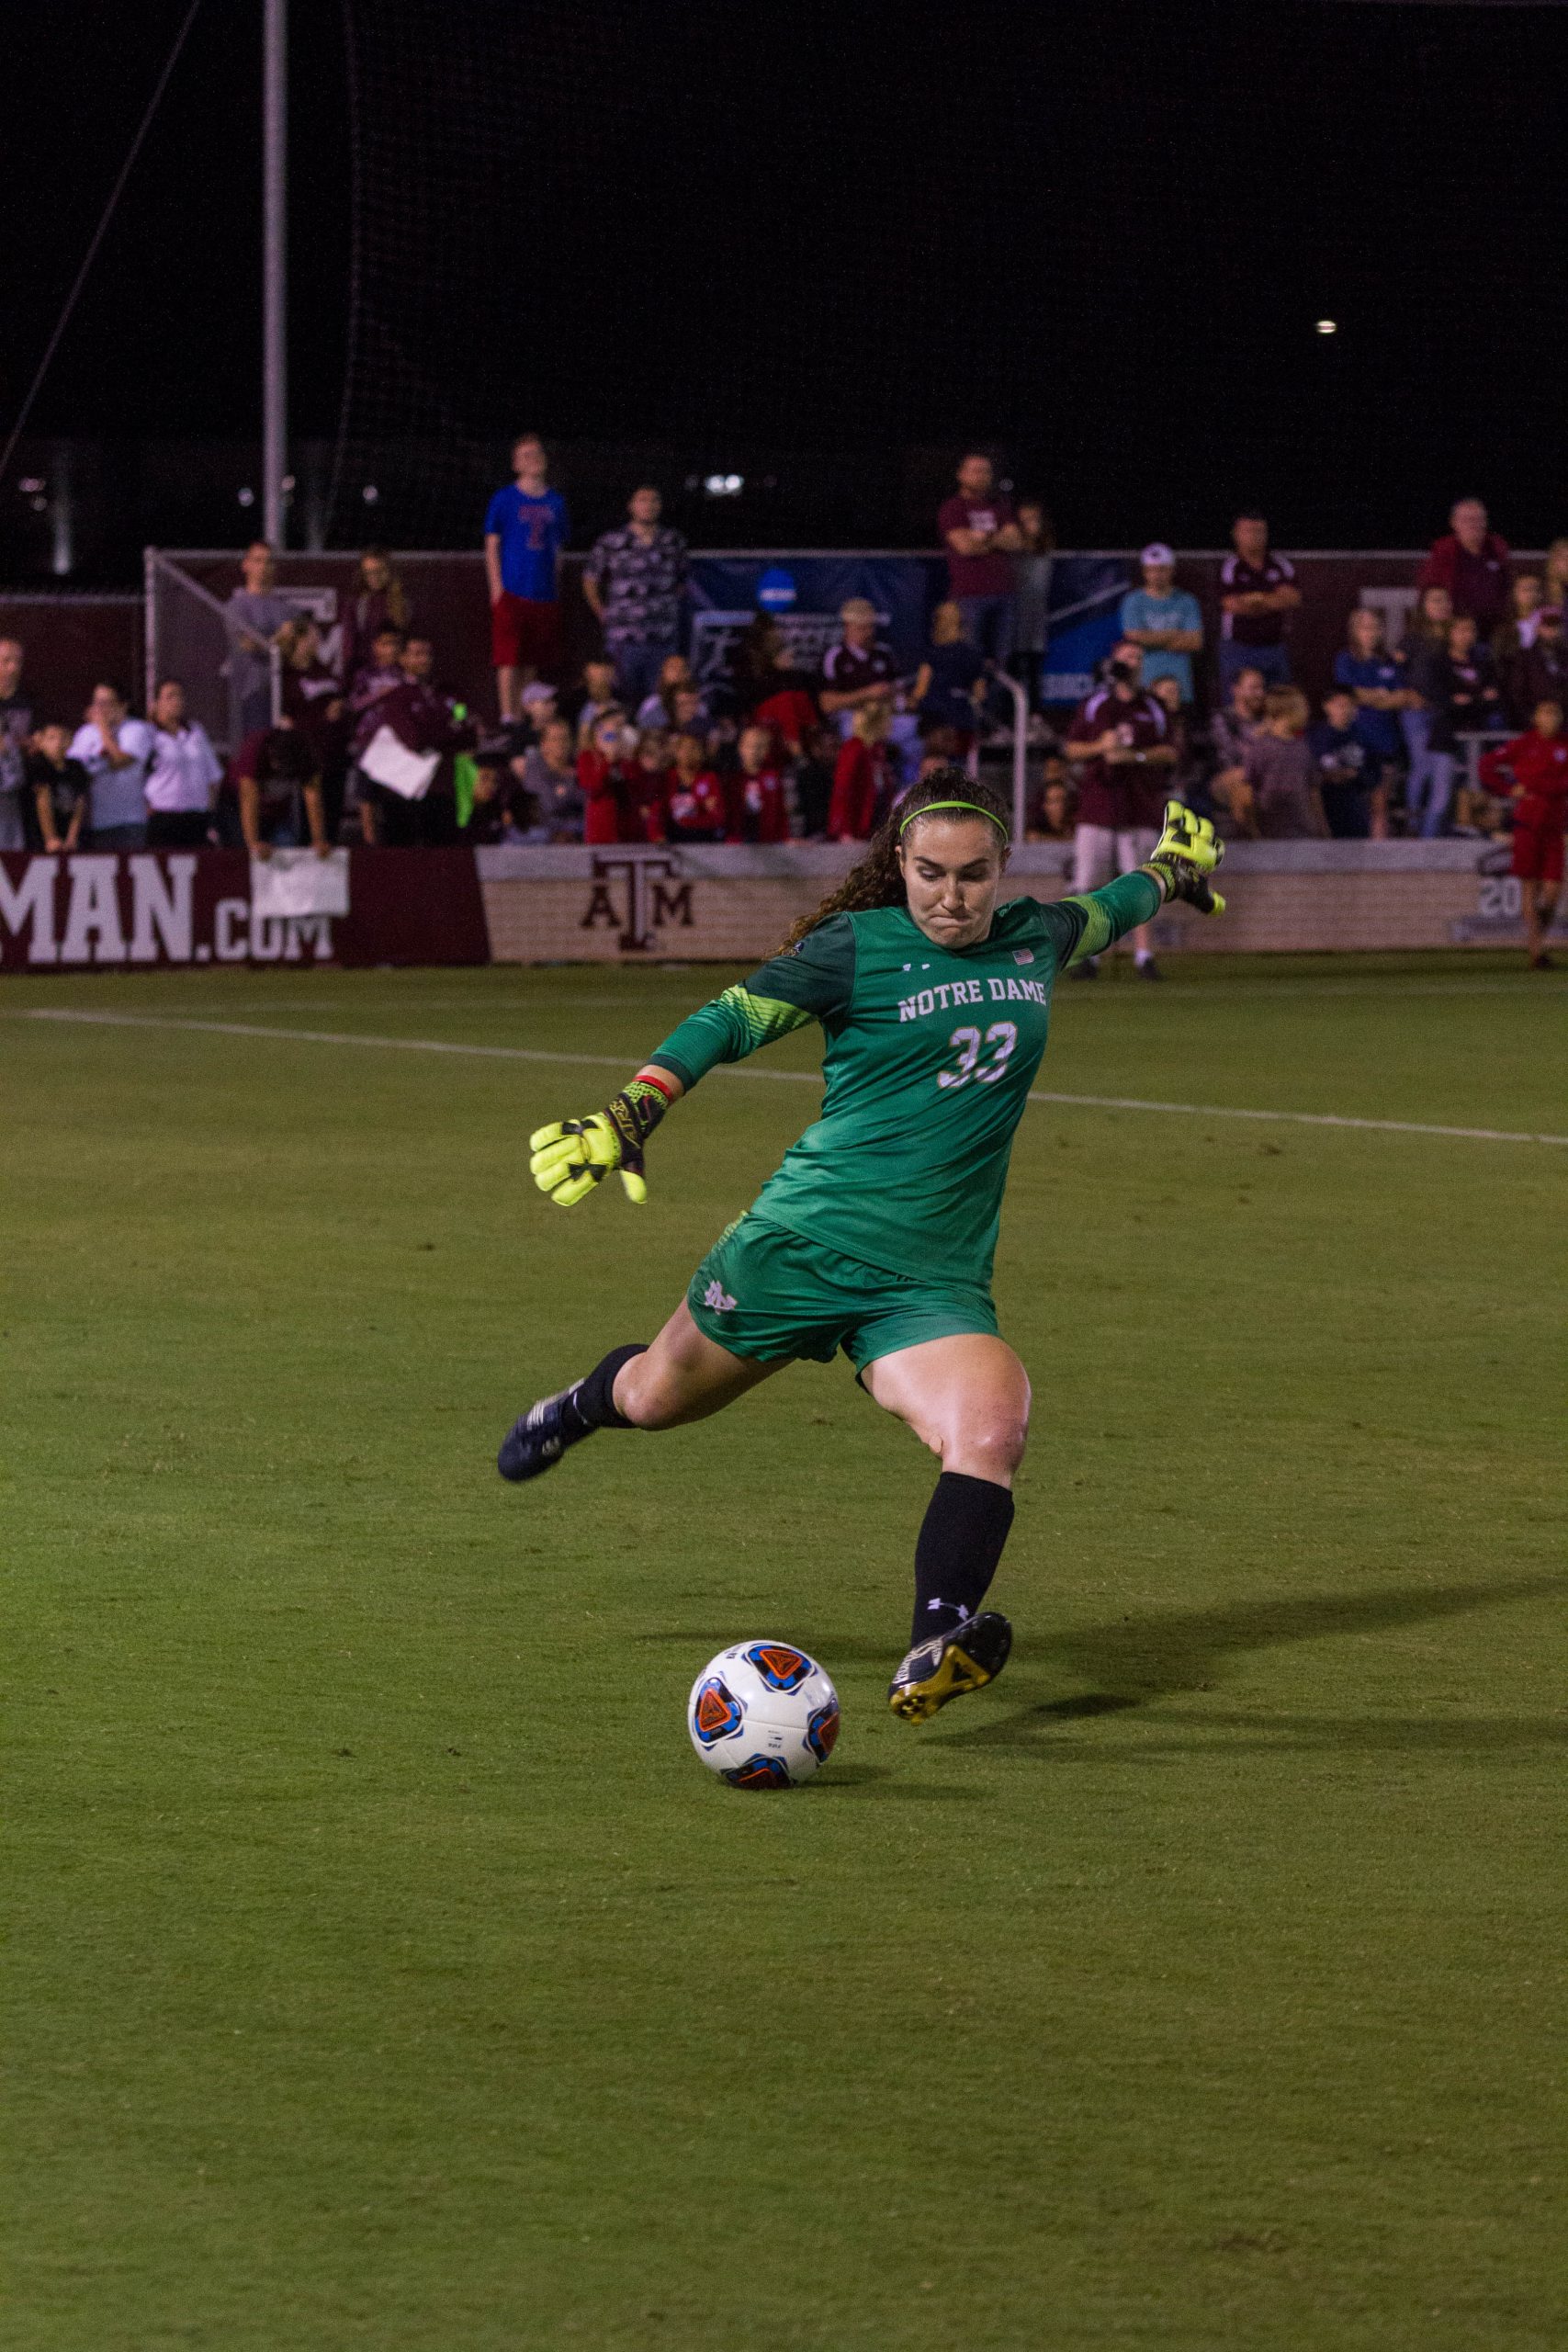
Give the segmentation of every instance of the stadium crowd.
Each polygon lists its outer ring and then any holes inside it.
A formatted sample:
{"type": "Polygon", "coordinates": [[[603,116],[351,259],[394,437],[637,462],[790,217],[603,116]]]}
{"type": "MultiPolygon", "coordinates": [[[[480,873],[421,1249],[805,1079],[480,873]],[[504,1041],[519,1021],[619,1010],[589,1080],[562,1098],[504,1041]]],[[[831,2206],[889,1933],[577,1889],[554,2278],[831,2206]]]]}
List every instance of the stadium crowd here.
{"type": "Polygon", "coordinates": [[[949,573],[919,661],[899,666],[867,600],[850,598],[819,668],[794,667],[779,620],[761,611],[735,641],[723,675],[695,679],[682,649],[688,551],[649,483],[632,490],[624,524],[593,543],[581,579],[604,650],[564,676],[558,562],[571,526],[540,439],[526,435],[513,447],[513,479],[489,502],[483,539],[500,721],[483,722],[437,683],[438,650],[385,549],[366,550],[328,660],[319,624],[277,587],[273,549],[253,543],[225,610],[236,745],[226,763],[187,711],[182,681],[161,680],[144,717],[106,679],[80,714],[33,711],[25,692],[23,647],[0,639],[0,847],[48,850],[226,842],[265,857],[275,844],[681,843],[866,839],[899,789],[931,765],[1011,751],[1010,671],[1031,697],[1031,837],[1075,845],[1076,888],[1087,888],[1148,854],[1164,799],[1175,792],[1238,839],[1522,836],[1536,865],[1559,867],[1565,796],[1559,741],[1568,694],[1568,538],[1554,542],[1541,572],[1517,572],[1479,500],[1462,498],[1418,571],[1414,622],[1391,649],[1376,610],[1351,610],[1330,689],[1315,710],[1292,677],[1291,628],[1303,590],[1259,513],[1238,514],[1220,576],[1217,642],[1163,542],[1146,544],[1100,678],[1069,718],[1039,707],[1052,557],[1050,519],[1040,503],[1004,495],[984,454],[966,453],[936,518],[949,573]],[[1484,758],[1461,761],[1464,737],[1490,740],[1484,758]]]}

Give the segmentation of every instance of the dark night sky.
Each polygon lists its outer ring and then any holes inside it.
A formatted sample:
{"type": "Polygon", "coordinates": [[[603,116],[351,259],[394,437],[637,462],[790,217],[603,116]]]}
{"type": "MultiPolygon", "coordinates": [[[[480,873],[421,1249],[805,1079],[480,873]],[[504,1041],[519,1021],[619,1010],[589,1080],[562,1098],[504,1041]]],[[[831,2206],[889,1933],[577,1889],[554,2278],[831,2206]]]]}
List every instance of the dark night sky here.
{"type": "MultiPolygon", "coordinates": [[[[836,450],[988,439],[1054,499],[1068,543],[1115,543],[1147,530],[1213,544],[1239,498],[1264,500],[1284,544],[1405,544],[1430,537],[1455,490],[1478,486],[1518,544],[1562,528],[1568,177],[1562,166],[1568,9],[1334,0],[1217,0],[922,8],[874,0],[793,0],[788,10],[742,11],[730,0],[357,0],[366,30],[360,80],[376,161],[359,246],[374,343],[359,346],[355,429],[504,434],[522,419],[561,435],[836,450]]],[[[34,432],[171,435],[254,431],[258,337],[259,5],[208,0],[34,418],[34,432]]],[[[28,96],[9,110],[0,420],[8,425],[179,20],[185,0],[143,0],[134,12],[56,0],[11,38],[28,96]]],[[[343,378],[351,189],[343,18],[337,0],[294,1],[294,424],[302,435],[335,432],[343,378]]]]}

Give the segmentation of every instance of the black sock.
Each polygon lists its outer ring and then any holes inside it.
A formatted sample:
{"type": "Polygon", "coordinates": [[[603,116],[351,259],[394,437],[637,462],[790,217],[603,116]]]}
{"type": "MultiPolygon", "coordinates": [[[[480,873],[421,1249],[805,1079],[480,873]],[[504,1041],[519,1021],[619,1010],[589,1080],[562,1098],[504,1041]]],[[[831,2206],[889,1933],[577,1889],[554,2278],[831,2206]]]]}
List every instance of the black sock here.
{"type": "Polygon", "coordinates": [[[598,1429],[624,1429],[633,1426],[615,1408],[613,1400],[615,1381],[622,1365],[646,1351],[646,1343],[632,1343],[614,1350],[570,1392],[562,1406],[563,1438],[570,1445],[598,1429]]]}
{"type": "Polygon", "coordinates": [[[1013,1498],[1008,1489],[984,1479],[945,1471],[939,1478],[919,1532],[915,1557],[916,1591],[911,1647],[946,1631],[979,1608],[993,1579],[1014,1515],[1013,1498]]]}

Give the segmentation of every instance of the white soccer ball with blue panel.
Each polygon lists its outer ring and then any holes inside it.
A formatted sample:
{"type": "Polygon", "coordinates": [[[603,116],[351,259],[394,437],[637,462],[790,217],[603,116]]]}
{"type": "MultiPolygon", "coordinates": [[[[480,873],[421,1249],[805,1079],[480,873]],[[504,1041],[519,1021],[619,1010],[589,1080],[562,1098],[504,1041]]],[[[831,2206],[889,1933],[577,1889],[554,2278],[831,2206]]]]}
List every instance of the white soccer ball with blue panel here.
{"type": "Polygon", "coordinates": [[[813,1777],[832,1751],[840,1728],[840,1704],[834,1686],[824,1669],[803,1650],[777,1640],[761,1639],[738,1643],[713,1658],[695,1680],[688,1702],[688,1728],[695,1754],[709,1770],[733,1786],[753,1790],[797,1786],[813,1777]]]}

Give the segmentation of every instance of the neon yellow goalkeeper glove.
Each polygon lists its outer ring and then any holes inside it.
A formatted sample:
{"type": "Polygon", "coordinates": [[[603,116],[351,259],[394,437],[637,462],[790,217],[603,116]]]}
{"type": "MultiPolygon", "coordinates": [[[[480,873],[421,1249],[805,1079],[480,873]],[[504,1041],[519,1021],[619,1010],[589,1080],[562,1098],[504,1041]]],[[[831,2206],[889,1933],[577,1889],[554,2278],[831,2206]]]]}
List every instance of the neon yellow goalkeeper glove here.
{"type": "Polygon", "coordinates": [[[1176,800],[1167,802],[1164,812],[1164,831],[1146,865],[1161,877],[1168,899],[1179,899],[1206,915],[1224,912],[1226,900],[1211,887],[1209,877],[1224,858],[1224,847],[1212,822],[1176,800]]]}
{"type": "Polygon", "coordinates": [[[661,1089],[641,1080],[633,1081],[601,1112],[581,1119],[553,1123],[535,1131],[530,1137],[530,1170],[537,1186],[558,1204],[570,1207],[586,1196],[613,1170],[619,1170],[627,1197],[638,1205],[647,1203],[643,1146],[669,1105],[661,1089]]]}

